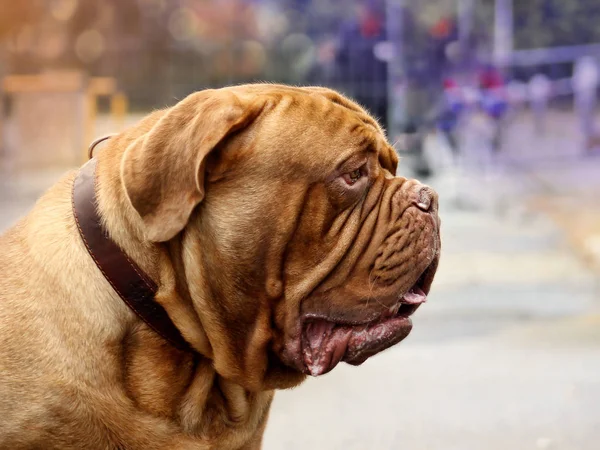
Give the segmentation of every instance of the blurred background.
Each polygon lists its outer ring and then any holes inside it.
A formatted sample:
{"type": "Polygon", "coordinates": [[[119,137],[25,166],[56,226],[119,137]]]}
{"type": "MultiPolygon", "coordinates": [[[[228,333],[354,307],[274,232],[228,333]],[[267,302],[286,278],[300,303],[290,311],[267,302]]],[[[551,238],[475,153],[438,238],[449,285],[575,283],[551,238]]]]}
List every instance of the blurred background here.
{"type": "Polygon", "coordinates": [[[328,85],[356,99],[379,119],[402,158],[398,173],[430,183],[440,192],[444,251],[429,302],[414,317],[415,329],[407,340],[357,368],[346,366],[276,397],[264,442],[265,449],[597,449],[600,441],[600,135],[597,125],[600,72],[600,2],[596,0],[227,0],[0,0],[0,230],[6,229],[29,210],[39,195],[68,169],[84,163],[87,146],[94,138],[121,130],[154,109],[169,106],[195,90],[254,81],[328,85]]]}

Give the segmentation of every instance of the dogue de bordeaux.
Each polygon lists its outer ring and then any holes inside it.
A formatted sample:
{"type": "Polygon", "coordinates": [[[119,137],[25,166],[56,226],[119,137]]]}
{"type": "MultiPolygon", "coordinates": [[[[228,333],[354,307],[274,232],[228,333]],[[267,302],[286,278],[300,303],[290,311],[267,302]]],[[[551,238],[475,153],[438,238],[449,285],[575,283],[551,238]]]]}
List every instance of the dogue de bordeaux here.
{"type": "Polygon", "coordinates": [[[355,366],[404,339],[412,328],[410,316],[426,299],[439,261],[440,245],[437,193],[420,182],[396,176],[398,159],[377,122],[358,104],[327,88],[256,84],[196,92],[170,108],[154,112],[132,127],[106,141],[87,164],[67,175],[42,196],[30,213],[0,237],[0,449],[27,449],[259,449],[274,391],[299,385],[306,376],[326,374],[342,361],[355,366]]]}

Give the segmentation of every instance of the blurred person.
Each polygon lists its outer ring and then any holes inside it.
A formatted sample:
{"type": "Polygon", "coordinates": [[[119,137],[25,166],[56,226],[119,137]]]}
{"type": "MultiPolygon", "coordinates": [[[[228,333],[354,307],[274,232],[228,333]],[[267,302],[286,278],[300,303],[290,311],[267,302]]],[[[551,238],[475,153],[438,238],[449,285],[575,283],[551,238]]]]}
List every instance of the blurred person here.
{"type": "Polygon", "coordinates": [[[596,61],[593,57],[585,56],[576,61],[572,79],[574,95],[575,109],[581,125],[585,149],[590,150],[597,138],[595,124],[595,114],[597,90],[599,83],[599,79],[598,66],[596,61]]]}
{"type": "Polygon", "coordinates": [[[454,77],[446,77],[442,84],[443,89],[436,103],[426,116],[427,126],[422,131],[423,139],[422,152],[427,165],[435,176],[446,175],[449,170],[453,174],[458,169],[460,147],[458,143],[458,135],[459,123],[464,106],[462,90],[454,77]]]}
{"type": "Polygon", "coordinates": [[[377,0],[366,0],[358,5],[358,13],[354,18],[342,24],[338,37],[338,45],[335,59],[340,81],[346,88],[348,93],[360,104],[368,109],[377,119],[384,129],[388,130],[388,120],[387,63],[376,58],[374,52],[375,44],[386,40],[384,3],[377,0]]]}
{"type": "Polygon", "coordinates": [[[455,133],[461,111],[464,105],[462,94],[455,67],[463,55],[458,44],[458,31],[456,21],[449,17],[443,17],[428,30],[428,42],[430,49],[428,77],[431,91],[435,92],[437,98],[435,102],[433,115],[437,130],[441,132],[454,156],[458,153],[458,146],[455,133]],[[444,73],[448,73],[445,77],[440,77],[444,73]]]}
{"type": "Polygon", "coordinates": [[[535,129],[539,133],[543,133],[545,130],[545,121],[551,89],[551,83],[549,79],[545,74],[540,73],[533,76],[529,82],[528,87],[528,94],[534,118],[535,129]]]}
{"type": "Polygon", "coordinates": [[[404,8],[402,16],[402,40],[405,44],[402,48],[403,77],[406,87],[403,97],[404,115],[404,122],[397,124],[405,135],[414,135],[410,152],[414,154],[412,168],[418,177],[427,178],[435,174],[438,169],[445,166],[444,162],[448,159],[444,149],[451,147],[453,156],[457,148],[453,133],[456,123],[456,104],[450,78],[446,77],[448,85],[444,85],[444,74],[448,72],[453,62],[453,52],[448,52],[448,47],[457,48],[451,45],[458,38],[455,20],[450,17],[443,17],[432,25],[428,26],[421,22],[409,8],[404,8]],[[430,139],[432,131],[441,132],[436,136],[444,138],[448,145],[444,145],[440,139],[430,139]]]}
{"type": "Polygon", "coordinates": [[[443,88],[442,105],[437,117],[437,128],[443,133],[454,156],[458,154],[459,150],[456,135],[456,131],[459,119],[465,105],[461,90],[456,80],[452,77],[447,77],[443,82],[443,88]]]}
{"type": "Polygon", "coordinates": [[[497,68],[491,65],[484,65],[478,75],[478,86],[480,90],[480,105],[483,111],[493,120],[494,128],[491,144],[491,150],[496,154],[500,149],[503,120],[508,110],[508,103],[504,87],[505,84],[503,76],[497,68]]]}

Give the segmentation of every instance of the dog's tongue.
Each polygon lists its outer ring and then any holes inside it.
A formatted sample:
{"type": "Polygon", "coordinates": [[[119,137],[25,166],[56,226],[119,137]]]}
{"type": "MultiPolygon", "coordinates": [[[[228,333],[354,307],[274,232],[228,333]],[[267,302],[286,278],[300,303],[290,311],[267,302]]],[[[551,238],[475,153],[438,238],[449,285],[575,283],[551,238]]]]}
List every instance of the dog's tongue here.
{"type": "MultiPolygon", "coordinates": [[[[359,365],[371,356],[399,342],[407,336],[411,330],[412,323],[408,316],[397,315],[398,307],[385,313],[379,321],[361,325],[341,325],[322,319],[311,321],[305,324],[302,345],[304,363],[311,375],[316,376],[324,374],[331,370],[342,360],[350,364],[359,365]]],[[[425,302],[427,298],[425,293],[418,287],[413,287],[403,295],[402,304],[414,308],[408,315],[420,304],[425,302]]]]}
{"type": "Polygon", "coordinates": [[[329,371],[338,364],[344,355],[352,332],[351,327],[336,326],[334,323],[323,320],[319,320],[307,324],[305,331],[305,337],[306,341],[303,347],[304,361],[311,374],[315,376],[323,374],[329,371]]]}
{"type": "Polygon", "coordinates": [[[347,325],[339,325],[323,320],[318,320],[308,323],[304,329],[303,350],[304,364],[312,376],[322,375],[330,371],[342,360],[350,364],[359,365],[371,356],[391,346],[400,341],[408,335],[412,327],[411,319],[404,317],[393,317],[375,323],[355,326],[347,325]]]}
{"type": "Polygon", "coordinates": [[[410,304],[417,304],[424,303],[427,298],[425,293],[421,289],[417,287],[412,287],[403,297],[403,302],[410,304]]]}

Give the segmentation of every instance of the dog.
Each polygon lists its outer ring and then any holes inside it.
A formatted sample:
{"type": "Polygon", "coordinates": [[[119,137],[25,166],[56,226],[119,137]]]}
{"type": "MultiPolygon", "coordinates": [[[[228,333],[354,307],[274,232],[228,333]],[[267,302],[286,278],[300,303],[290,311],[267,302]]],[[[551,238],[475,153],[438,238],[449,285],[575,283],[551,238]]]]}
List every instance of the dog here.
{"type": "Polygon", "coordinates": [[[327,88],[256,84],[195,92],[170,108],[152,113],[138,124],[107,140],[87,165],[68,174],[43,195],[30,213],[0,237],[0,449],[259,449],[275,390],[297,386],[308,376],[324,375],[341,362],[356,365],[407,337],[412,327],[410,316],[426,300],[440,257],[438,194],[420,182],[396,176],[398,159],[377,122],[360,105],[327,88]]]}

